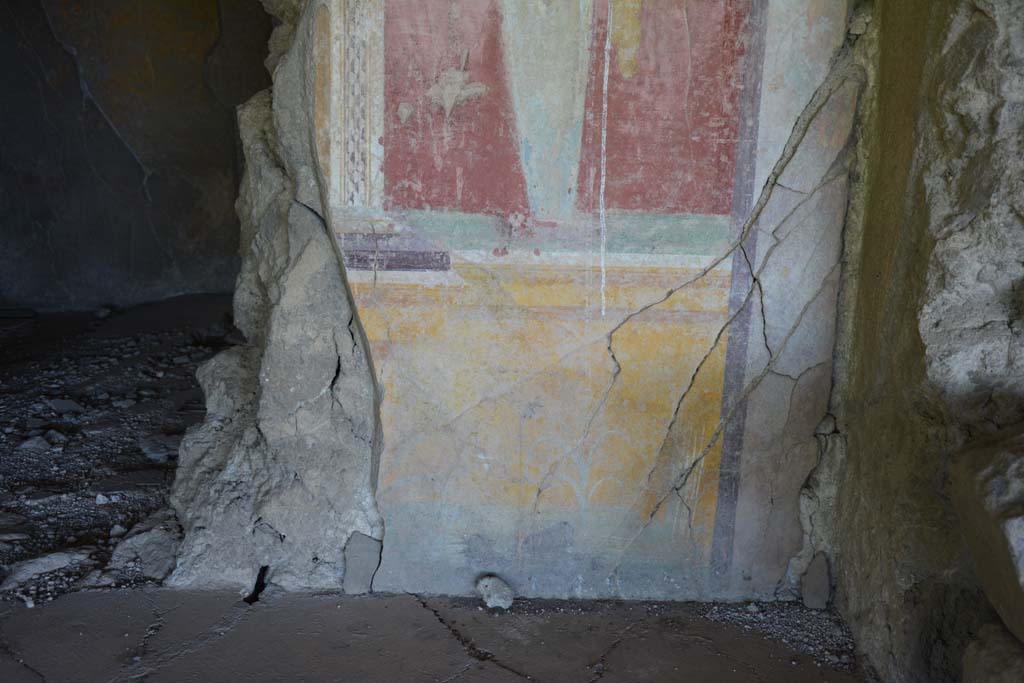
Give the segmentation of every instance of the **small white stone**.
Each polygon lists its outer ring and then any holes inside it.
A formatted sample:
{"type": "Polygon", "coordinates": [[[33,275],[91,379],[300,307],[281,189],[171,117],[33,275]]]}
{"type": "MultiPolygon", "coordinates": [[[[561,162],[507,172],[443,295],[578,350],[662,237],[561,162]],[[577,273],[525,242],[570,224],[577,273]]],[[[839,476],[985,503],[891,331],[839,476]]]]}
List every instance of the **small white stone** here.
{"type": "Polygon", "coordinates": [[[512,607],[514,594],[510,586],[502,579],[495,575],[484,575],[477,581],[476,588],[487,607],[493,608],[508,609],[512,607]]]}

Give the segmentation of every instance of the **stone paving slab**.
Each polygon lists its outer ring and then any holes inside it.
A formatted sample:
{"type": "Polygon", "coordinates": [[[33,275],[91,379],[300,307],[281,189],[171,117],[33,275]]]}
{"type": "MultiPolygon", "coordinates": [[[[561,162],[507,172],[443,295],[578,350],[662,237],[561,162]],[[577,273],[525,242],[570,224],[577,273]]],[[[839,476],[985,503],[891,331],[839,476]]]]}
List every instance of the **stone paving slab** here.
{"type": "Polygon", "coordinates": [[[408,681],[503,683],[523,680],[562,683],[613,681],[853,682],[860,679],[852,674],[819,667],[810,658],[730,624],[716,623],[700,617],[699,606],[683,604],[519,600],[509,612],[487,610],[474,600],[406,595],[266,594],[250,606],[238,594],[140,589],[70,594],[35,610],[9,603],[0,605],[0,680],[57,683],[79,681],[342,681],[346,683],[408,681]]]}

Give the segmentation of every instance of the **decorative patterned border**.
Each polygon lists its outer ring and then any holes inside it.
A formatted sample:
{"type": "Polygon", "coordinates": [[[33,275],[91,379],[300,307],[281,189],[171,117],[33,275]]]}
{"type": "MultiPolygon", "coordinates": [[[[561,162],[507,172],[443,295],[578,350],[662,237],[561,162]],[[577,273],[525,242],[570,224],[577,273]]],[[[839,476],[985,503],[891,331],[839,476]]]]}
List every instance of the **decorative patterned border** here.
{"type": "Polygon", "coordinates": [[[348,208],[381,209],[383,202],[382,148],[384,103],[384,0],[334,0],[331,13],[332,31],[331,59],[332,63],[331,96],[330,171],[330,204],[335,213],[343,213],[348,208]]]}

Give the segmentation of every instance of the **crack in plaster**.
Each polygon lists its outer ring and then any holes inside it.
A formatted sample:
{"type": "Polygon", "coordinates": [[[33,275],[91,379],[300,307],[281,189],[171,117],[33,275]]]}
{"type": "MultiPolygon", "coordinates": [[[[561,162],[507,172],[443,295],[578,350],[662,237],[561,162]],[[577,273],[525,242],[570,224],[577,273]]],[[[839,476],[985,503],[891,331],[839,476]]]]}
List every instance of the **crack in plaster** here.
{"type": "MultiPolygon", "coordinates": [[[[146,679],[181,657],[193,654],[203,649],[212,642],[225,636],[243,623],[254,608],[242,603],[234,603],[230,607],[231,612],[226,613],[216,623],[197,635],[183,642],[170,645],[156,654],[153,663],[146,664],[143,659],[145,651],[141,651],[138,659],[127,665],[112,679],[110,683],[129,683],[146,679]]],[[[163,626],[165,616],[181,606],[180,605],[163,611],[149,627],[140,644],[148,646],[148,642],[163,626]],[[161,624],[152,634],[148,633],[158,624],[161,624]]]]}
{"type": "MultiPolygon", "coordinates": [[[[606,578],[610,578],[616,572],[628,550],[643,534],[653,521],[664,504],[671,496],[686,487],[692,474],[715,446],[725,427],[731,420],[740,406],[760,384],[763,379],[772,371],[773,360],[747,385],[725,417],[720,420],[712,436],[698,456],[675,481],[666,493],[659,498],[641,529],[633,536],[622,551],[606,578]]],[[[780,352],[786,348],[789,340],[795,332],[807,311],[810,310],[825,287],[824,283],[814,297],[809,300],[803,309],[781,345],[780,352]]],[[[837,263],[829,273],[829,278],[841,265],[837,263]]]]}
{"type": "MultiPolygon", "coordinates": [[[[757,284],[757,288],[752,284],[748,289],[741,305],[737,307],[736,312],[725,322],[716,335],[715,340],[706,352],[692,374],[689,381],[676,405],[673,417],[666,430],[665,436],[659,449],[659,455],[666,448],[674,426],[677,422],[683,402],[688,395],[705,363],[717,348],[722,337],[732,323],[741,313],[745,308],[756,288],[761,292],[761,310],[763,327],[767,327],[767,320],[764,312],[763,295],[757,275],[752,274],[752,282],[757,284]]],[[[728,416],[720,422],[719,428],[713,436],[712,440],[698,458],[691,465],[685,473],[683,481],[679,487],[672,487],[677,495],[687,482],[692,471],[714,445],[722,427],[727,424],[733,413],[731,411],[728,416]]],[[[804,313],[817,298],[825,286],[828,276],[822,280],[822,284],[815,296],[808,302],[787,336],[786,341],[798,327],[804,313]]],[[[765,375],[764,373],[753,381],[741,397],[745,399],[756,387],[765,375]]],[[[774,358],[765,336],[765,346],[769,353],[770,360],[765,369],[766,373],[774,372],[773,367],[774,358]]],[[[654,473],[660,465],[660,460],[652,468],[646,477],[649,484],[654,473]]],[[[784,238],[773,245],[766,256],[764,264],[768,263],[768,256],[775,247],[786,239],[784,238]]],[[[670,490],[659,503],[659,507],[671,494],[670,490]]],[[[689,512],[690,507],[683,502],[689,512]]],[[[688,525],[692,525],[692,520],[688,520],[688,525]]],[[[657,508],[652,515],[656,514],[657,508]]],[[[746,253],[744,249],[744,257],[746,253]]]]}
{"type": "Polygon", "coordinates": [[[819,524],[818,518],[824,514],[822,507],[829,498],[821,495],[821,469],[832,447],[832,437],[845,438],[835,424],[836,417],[831,412],[826,412],[813,437],[816,442],[816,456],[814,465],[808,473],[799,490],[798,503],[798,512],[802,530],[801,547],[790,557],[785,571],[776,584],[774,594],[777,599],[800,599],[800,580],[810,565],[817,552],[825,552],[830,559],[832,555],[831,538],[822,539],[818,531],[819,524]],[[827,419],[832,419],[832,431],[828,432],[819,431],[827,419]]]}
{"type": "Polygon", "coordinates": [[[594,676],[590,679],[589,683],[596,683],[604,678],[607,671],[607,659],[622,643],[632,629],[642,624],[644,620],[639,620],[626,627],[617,634],[615,640],[606,648],[602,651],[595,662],[586,667],[594,672],[594,676]]]}
{"type": "Polygon", "coordinates": [[[176,608],[165,610],[160,610],[149,595],[143,594],[142,597],[149,605],[153,615],[153,620],[147,628],[135,649],[136,654],[132,661],[140,662],[149,649],[149,643],[163,628],[166,622],[164,617],[176,608]]]}
{"type": "MultiPolygon", "coordinates": [[[[149,186],[149,181],[154,171],[147,167],[131,145],[127,141],[91,91],[89,87],[76,49],[59,38],[43,2],[41,3],[42,10],[54,39],[71,58],[75,66],[82,95],[83,109],[88,101],[139,167],[142,173],[141,186],[143,196],[145,200],[145,221],[153,242],[169,263],[175,261],[172,251],[163,243],[153,222],[152,212],[153,201],[149,186]]],[[[93,163],[91,154],[85,152],[84,156],[92,173],[101,184],[105,185],[112,194],[118,193],[99,172],[93,163]]],[[[135,273],[135,252],[136,240],[135,231],[131,230],[129,234],[128,254],[129,258],[129,271],[135,273]]],[[[78,121],[81,128],[83,141],[89,139],[84,120],[79,116],[78,121]]]]}
{"type": "MultiPolygon", "coordinates": [[[[578,439],[574,450],[553,461],[549,467],[548,471],[542,479],[538,486],[531,512],[533,516],[537,514],[541,496],[546,489],[548,484],[557,472],[562,462],[580,452],[590,433],[594,422],[603,409],[621,371],[621,367],[609,343],[607,349],[614,364],[612,375],[606,387],[598,404],[588,420],[582,436],[578,439]]],[[[590,346],[595,342],[591,342],[574,350],[572,354],[586,347],[590,346]]]]}
{"type": "Polygon", "coordinates": [[[684,84],[684,93],[683,114],[687,129],[693,130],[690,107],[690,95],[692,87],[693,75],[693,40],[688,11],[689,0],[683,0],[681,3],[681,13],[685,26],[685,48],[687,56],[686,78],[684,84]]]}
{"type": "Polygon", "coordinates": [[[689,531],[693,531],[692,519],[693,517],[693,511],[691,507],[683,496],[680,490],[674,489],[675,494],[687,512],[687,527],[689,531]]]}
{"type": "MultiPolygon", "coordinates": [[[[496,393],[484,396],[465,408],[455,415],[434,427],[439,430],[448,430],[458,421],[476,408],[489,401],[504,397],[526,384],[538,378],[553,368],[560,367],[567,360],[576,354],[597,343],[600,339],[594,339],[571,349],[566,353],[534,372],[518,380],[496,393]]],[[[393,451],[397,451],[416,438],[415,434],[394,443],[393,451]]],[[[422,386],[417,384],[418,388],[426,389],[422,386]]]]}
{"type": "Polygon", "coordinates": [[[368,592],[373,594],[374,590],[373,586],[377,575],[381,567],[383,560],[384,541],[382,533],[382,538],[380,539],[380,544],[378,552],[377,564],[372,573],[369,582],[368,592]]]}
{"type": "MultiPolygon", "coordinates": [[[[787,189],[777,181],[795,155],[814,120],[835,94],[852,78],[859,78],[860,72],[846,56],[841,56],[828,76],[812,96],[805,110],[798,119],[781,156],[764,187],[759,200],[736,240],[710,264],[693,277],[666,292],[664,296],[629,313],[606,334],[608,355],[613,365],[611,375],[598,403],[588,419],[583,434],[577,442],[577,449],[587,438],[616,384],[622,369],[614,350],[614,335],[643,313],[670,300],[675,294],[705,277],[739,249],[749,270],[752,282],[737,313],[730,317],[717,332],[715,340],[696,367],[678,401],[659,451],[663,451],[678,420],[683,403],[689,395],[699,375],[731,324],[745,307],[756,289],[762,326],[762,341],[770,359],[762,373],[743,391],[743,398],[750,394],[768,372],[774,372],[774,359],[779,350],[772,349],[767,336],[768,324],[764,290],[760,277],[769,263],[771,255],[789,236],[778,237],[778,233],[798,211],[814,198],[821,189],[836,180],[847,177],[845,171],[829,174],[810,192],[795,192],[803,197],[777,223],[770,235],[774,242],[766,253],[759,268],[755,268],[744,243],[757,223],[772,196],[775,185],[787,189]]],[[[692,474],[717,442],[724,426],[733,418],[733,410],[719,424],[710,441],[658,502],[640,533],[647,528],[668,497],[675,493],[688,511],[687,523],[692,529],[692,510],[680,493],[687,485],[692,474]]],[[[555,362],[528,376],[500,393],[482,398],[439,427],[448,428],[470,411],[487,401],[506,395],[589,345],[585,344],[569,352],[555,362]]],[[[535,516],[541,497],[563,462],[574,455],[575,451],[552,462],[537,488],[531,511],[535,516]]],[[[835,269],[833,268],[801,312],[785,338],[787,343],[800,324],[810,306],[817,300],[835,269]]],[[[648,483],[660,463],[647,476],[648,483]]],[[[396,447],[408,442],[408,438],[400,442],[396,447]]],[[[496,275],[490,274],[493,282],[496,275]]]]}
{"type": "Polygon", "coordinates": [[[757,667],[746,661],[730,654],[716,647],[713,640],[702,636],[697,636],[689,635],[686,639],[715,656],[720,657],[741,667],[747,671],[756,681],[762,682],[766,680],[757,667]]]}
{"type": "MultiPolygon", "coordinates": [[[[838,54],[826,78],[816,90],[795,123],[781,155],[772,170],[762,190],[758,201],[743,226],[738,237],[725,252],[697,275],[667,292],[663,297],[640,308],[626,316],[609,334],[608,350],[618,369],[613,346],[614,334],[642,313],[667,301],[679,291],[704,277],[739,248],[751,271],[752,284],[737,311],[742,311],[747,304],[754,289],[759,290],[764,341],[770,357],[764,368],[745,388],[740,398],[719,423],[713,435],[700,454],[675,481],[668,491],[658,500],[645,523],[624,548],[606,578],[610,579],[615,573],[629,549],[647,529],[668,498],[674,493],[678,494],[687,484],[692,474],[715,445],[725,426],[736,412],[736,406],[741,405],[773,367],[778,354],[785,348],[809,309],[817,300],[832,275],[840,266],[839,262],[832,268],[813,297],[806,303],[787,334],[781,346],[773,355],[766,336],[767,323],[763,292],[759,277],[774,250],[786,238],[778,239],[776,233],[790,216],[822,187],[835,179],[831,174],[786,216],[771,233],[776,242],[765,255],[760,269],[755,273],[747,253],[743,245],[767,206],[780,177],[795,156],[815,120],[834,95],[851,80],[864,83],[863,70],[854,62],[851,50],[845,49],[838,54]]],[[[677,408],[662,445],[663,449],[683,403],[689,394],[698,373],[717,346],[724,332],[735,318],[734,314],[720,329],[714,343],[702,359],[677,403],[677,408]]],[[[655,467],[648,475],[648,482],[660,463],[656,462],[655,467]]],[[[615,384],[619,372],[614,372],[611,384],[615,384]]]]}
{"type": "Polygon", "coordinates": [[[457,680],[467,673],[474,665],[473,661],[469,662],[462,668],[452,675],[442,680],[440,683],[450,683],[457,680]]]}
{"type": "Polygon", "coordinates": [[[9,657],[27,671],[44,683],[47,681],[45,675],[26,661],[5,639],[0,639],[0,654],[5,655],[9,657]]]}
{"type": "Polygon", "coordinates": [[[456,639],[470,657],[481,662],[490,662],[504,670],[528,681],[536,681],[539,680],[510,666],[498,659],[494,653],[478,647],[472,639],[465,635],[457,628],[443,617],[438,610],[430,606],[425,598],[414,593],[407,594],[416,599],[424,609],[432,613],[436,619],[449,633],[452,637],[456,639]]]}
{"type": "MultiPolygon", "coordinates": [[[[739,248],[750,272],[752,280],[758,291],[759,307],[761,322],[762,339],[770,361],[775,357],[769,343],[767,330],[768,324],[764,300],[764,291],[762,283],[759,277],[761,270],[757,271],[756,274],[748,253],[745,246],[741,243],[739,248]]],[[[769,252],[781,242],[778,240],[769,248],[769,252]]],[[[748,298],[745,298],[742,306],[738,307],[741,311],[746,305],[748,298]]],[[[768,263],[768,257],[767,253],[761,269],[768,263]]],[[[773,232],[773,239],[777,230],[781,228],[780,224],[773,232]]]]}

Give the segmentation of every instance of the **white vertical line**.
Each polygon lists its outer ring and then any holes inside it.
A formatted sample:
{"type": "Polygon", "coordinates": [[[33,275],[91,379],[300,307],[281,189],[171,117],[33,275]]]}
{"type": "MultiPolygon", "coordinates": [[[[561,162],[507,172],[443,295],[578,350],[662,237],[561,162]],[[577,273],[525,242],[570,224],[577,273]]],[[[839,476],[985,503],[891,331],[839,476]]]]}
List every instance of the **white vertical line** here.
{"type": "Polygon", "coordinates": [[[606,262],[607,240],[607,223],[605,197],[607,174],[607,138],[608,116],[608,97],[612,26],[612,0],[608,0],[607,7],[606,38],[604,48],[604,63],[602,101],[601,156],[599,201],[601,287],[601,315],[603,320],[606,315],[606,262]]]}

